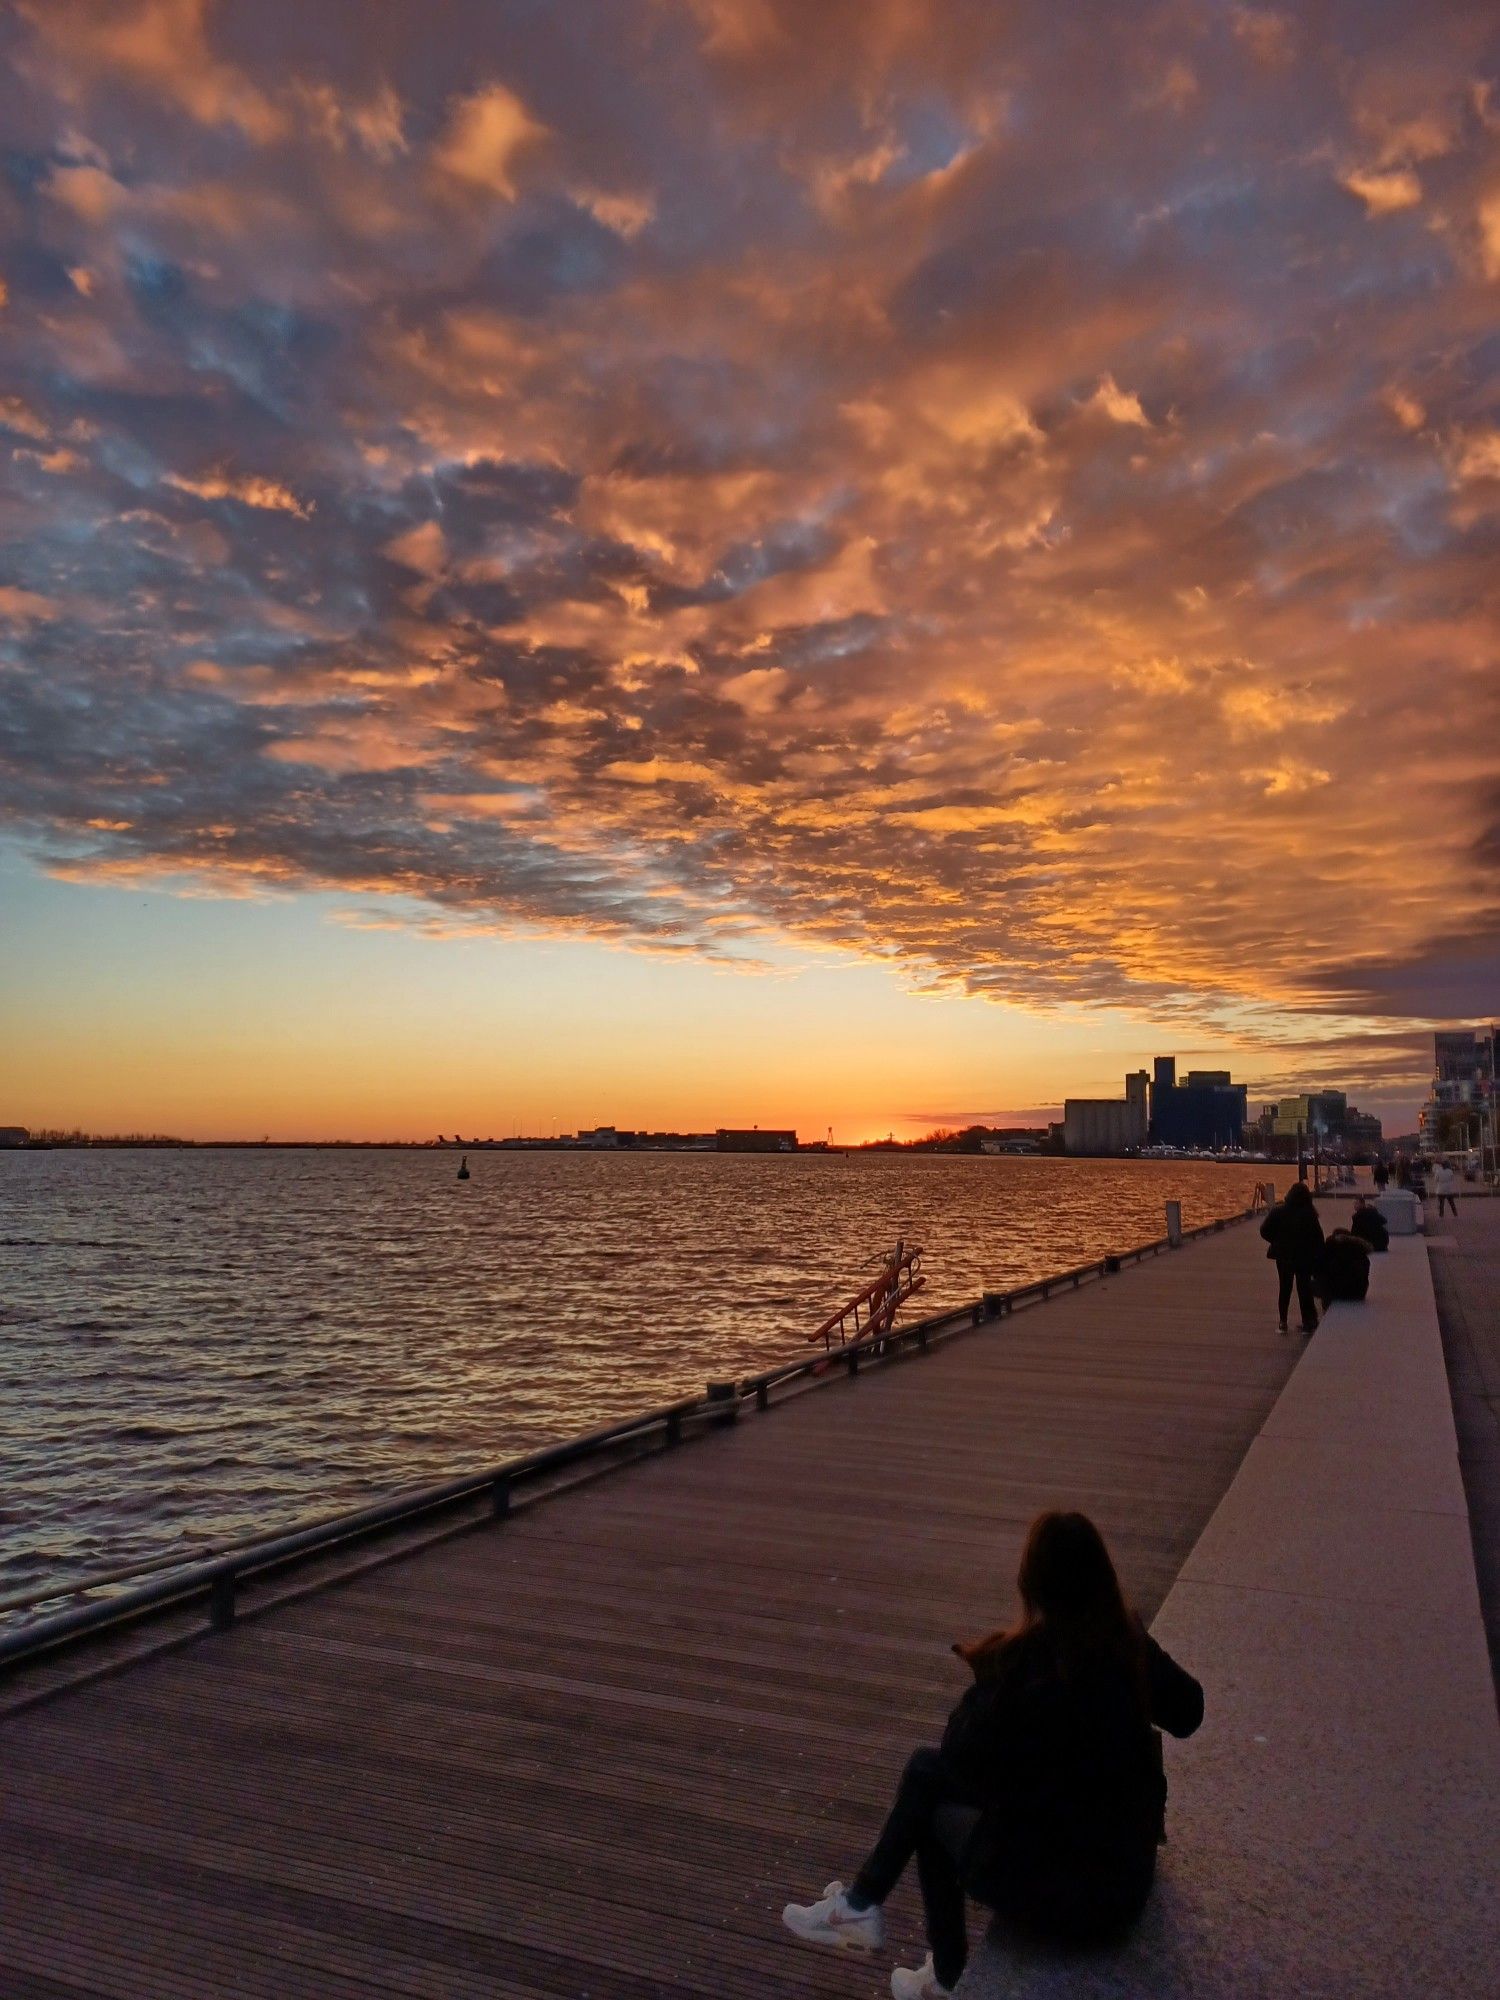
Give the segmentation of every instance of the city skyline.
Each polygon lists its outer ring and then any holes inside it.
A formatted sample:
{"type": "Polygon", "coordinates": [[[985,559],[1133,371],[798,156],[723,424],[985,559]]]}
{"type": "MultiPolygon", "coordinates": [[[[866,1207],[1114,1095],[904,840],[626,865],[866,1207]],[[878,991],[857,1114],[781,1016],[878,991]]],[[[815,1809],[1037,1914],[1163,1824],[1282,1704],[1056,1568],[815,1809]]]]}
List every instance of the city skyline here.
{"type": "Polygon", "coordinates": [[[1500,697],[1495,676],[1500,504],[1492,335],[1500,292],[1500,90],[1490,9],[1217,5],[996,9],[913,0],[636,0],[558,10],[461,0],[441,13],[367,0],[353,36],[341,9],[195,0],[20,0],[0,29],[0,943],[0,1119],[226,1137],[420,1137],[439,1129],[760,1123],[860,1139],[937,1122],[1024,1122],[1116,1085],[1159,1047],[1248,1081],[1253,1100],[1327,1081],[1405,1132],[1427,1090],[1433,1029],[1491,1018],[1500,984],[1500,697]]]}

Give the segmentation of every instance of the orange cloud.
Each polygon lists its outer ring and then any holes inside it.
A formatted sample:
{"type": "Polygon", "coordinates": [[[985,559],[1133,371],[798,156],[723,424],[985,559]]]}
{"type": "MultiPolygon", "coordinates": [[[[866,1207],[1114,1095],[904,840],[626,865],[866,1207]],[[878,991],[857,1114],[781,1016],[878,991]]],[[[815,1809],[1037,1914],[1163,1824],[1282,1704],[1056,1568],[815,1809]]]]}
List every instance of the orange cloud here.
{"type": "Polygon", "coordinates": [[[1215,1015],[1309,1005],[1318,980],[1395,1007],[1440,960],[1444,912],[1461,908],[1482,952],[1495,924],[1494,441],[1482,384],[1497,271],[1491,117],[1464,34],[1383,18],[1357,50],[1310,13],[1236,6],[1215,34],[1099,9],[1085,59],[1062,61],[1055,8],[937,10],[919,0],[712,0],[624,13],[606,48],[590,13],[539,15],[522,50],[479,8],[458,69],[428,60],[423,26],[331,52],[314,78],[278,62],[288,6],[181,9],[172,68],[159,51],[160,8],[115,9],[124,40],[106,60],[97,11],[59,5],[80,34],[24,33],[40,200],[9,211],[13,393],[0,405],[12,623],[0,660],[7,811],[66,863],[80,826],[108,861],[395,895],[447,927],[547,927],[712,958],[754,933],[896,965],[921,986],[1033,1005],[1147,1005],[1215,1015]],[[1310,963],[1333,893],[1361,914],[1342,964],[1310,963]]]}
{"type": "Polygon", "coordinates": [[[257,509],[290,513],[302,519],[310,518],[314,503],[301,501],[288,487],[271,478],[252,474],[238,474],[223,469],[195,477],[171,473],[164,475],[164,484],[203,499],[231,499],[257,509]]]}
{"type": "Polygon", "coordinates": [[[1368,215],[1373,218],[1395,213],[1420,204],[1423,193],[1421,184],[1416,174],[1406,167],[1381,171],[1351,169],[1342,176],[1340,184],[1349,192],[1364,201],[1368,215]]]}
{"type": "Polygon", "coordinates": [[[231,125],[253,140],[266,141],[282,134],[285,116],[241,71],[213,56],[208,40],[209,0],[126,0],[101,7],[86,0],[20,0],[21,11],[55,56],[71,66],[83,67],[103,77],[121,77],[174,103],[204,125],[231,125]]]}
{"type": "Polygon", "coordinates": [[[514,201],[517,194],[516,169],[520,161],[547,137],[547,128],[533,119],[513,90],[495,81],[454,104],[447,126],[432,153],[433,166],[454,181],[514,201]]]}

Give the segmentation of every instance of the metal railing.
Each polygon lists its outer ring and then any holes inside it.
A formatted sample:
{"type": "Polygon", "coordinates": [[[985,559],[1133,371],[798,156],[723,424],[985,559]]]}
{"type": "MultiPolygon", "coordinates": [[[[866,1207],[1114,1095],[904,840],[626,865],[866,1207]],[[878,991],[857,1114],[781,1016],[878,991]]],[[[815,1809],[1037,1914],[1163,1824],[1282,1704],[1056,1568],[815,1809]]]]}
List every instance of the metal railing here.
{"type": "Polygon", "coordinates": [[[841,1347],[849,1344],[851,1321],[854,1341],[879,1335],[892,1327],[900,1307],[927,1283],[920,1270],[922,1252],[917,1246],[908,1251],[899,1239],[894,1250],[883,1262],[880,1275],[829,1316],[808,1338],[810,1344],[821,1340],[826,1351],[832,1348],[835,1332],[841,1347]],[[860,1320],[861,1308],[866,1313],[863,1327],[860,1320]]]}
{"type": "MultiPolygon", "coordinates": [[[[706,1396],[686,1398],[491,1467],[304,1526],[190,1558],[165,1558],[0,1601],[0,1614],[82,1596],[148,1575],[150,1582],[0,1632],[0,1677],[74,1645],[201,1603],[211,1632],[232,1626],[246,1591],[316,1557],[351,1551],[395,1530],[432,1524],[437,1533],[454,1533],[506,1515],[518,1498],[541,1498],[562,1473],[597,1471],[735,1423],[743,1410],[767,1411],[778,1397],[913,1350],[924,1351],[943,1338],[982,1325],[1176,1247],[1165,1237],[895,1328],[887,1324],[841,1347],[733,1382],[709,1383],[706,1396]],[[441,1527],[442,1520],[466,1510],[472,1517],[441,1527]]],[[[1221,1232],[1255,1212],[1247,1210],[1183,1231],[1183,1242],[1221,1232]]]]}

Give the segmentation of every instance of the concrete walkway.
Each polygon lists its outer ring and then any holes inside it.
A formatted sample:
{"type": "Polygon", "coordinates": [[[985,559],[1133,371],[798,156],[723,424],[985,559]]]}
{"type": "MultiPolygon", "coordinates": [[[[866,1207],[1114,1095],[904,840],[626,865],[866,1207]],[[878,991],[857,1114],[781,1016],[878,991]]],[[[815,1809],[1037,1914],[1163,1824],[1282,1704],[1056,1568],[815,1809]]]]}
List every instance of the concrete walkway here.
{"type": "Polygon", "coordinates": [[[1194,1996],[1194,2000],[1409,2000],[1413,1994],[1490,2000],[1500,1957],[1500,1743],[1442,1349],[1423,1239],[1394,1239],[1363,1306],[1336,1307],[1307,1350],[1156,1618],[1154,1632],[1206,1685],[1209,1715],[1198,1738],[1169,1748],[1170,1836],[1153,1905],[1128,1949],[1105,1960],[1026,1956],[989,1939],[959,1988],[964,2000],[1020,1996],[1194,1996]]]}
{"type": "Polygon", "coordinates": [[[1500,1689],[1500,1200],[1470,1196],[1459,1200],[1457,1218],[1446,1218],[1429,1239],[1432,1272],[1452,1396],[1461,1471],[1468,1503],[1478,1582],[1496,1684],[1500,1689]]]}

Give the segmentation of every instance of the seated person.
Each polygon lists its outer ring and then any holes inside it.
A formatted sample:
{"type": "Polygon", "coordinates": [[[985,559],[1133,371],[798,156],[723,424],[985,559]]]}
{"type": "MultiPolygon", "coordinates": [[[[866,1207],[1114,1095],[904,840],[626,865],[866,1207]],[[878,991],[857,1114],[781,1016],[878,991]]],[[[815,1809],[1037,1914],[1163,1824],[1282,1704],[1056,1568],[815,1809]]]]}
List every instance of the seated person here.
{"type": "Polygon", "coordinates": [[[1368,1203],[1362,1203],[1356,1207],[1350,1223],[1350,1231],[1364,1241],[1372,1252],[1386,1252],[1389,1245],[1389,1228],[1381,1211],[1368,1203]]]}
{"type": "Polygon", "coordinates": [[[1149,1637],[1125,1601],[1099,1530],[1083,1514],[1051,1512],[1039,1516],[1028,1536],[1018,1580],[1024,1615],[1018,1627],[956,1649],[976,1678],[949,1718],[940,1749],[918,1749],[908,1762],[882,1834],[848,1890],[836,1881],[812,1905],[787,1905],[782,1920],[798,1937],[822,1945],[871,1951],[884,1941],[882,1905],[914,1856],[917,1861],[930,1953],[922,1967],[892,1973],[895,2000],[937,2000],[953,1991],[966,1963],[965,1893],[1030,1931],[1060,1943],[1104,1942],[1129,1928],[1145,1905],[1154,1876],[1156,1846],[1164,1836],[1165,1782],[1156,1727],[1187,1737],[1203,1720],[1203,1689],[1149,1637]]]}

